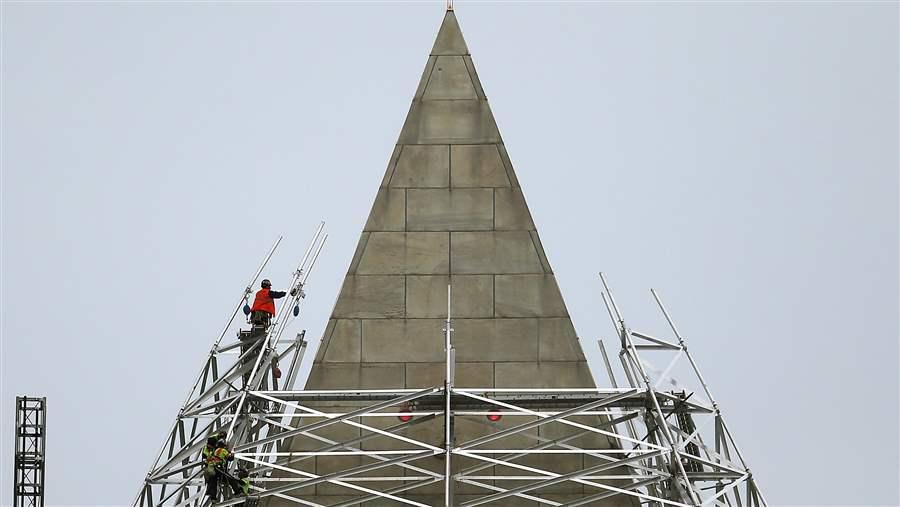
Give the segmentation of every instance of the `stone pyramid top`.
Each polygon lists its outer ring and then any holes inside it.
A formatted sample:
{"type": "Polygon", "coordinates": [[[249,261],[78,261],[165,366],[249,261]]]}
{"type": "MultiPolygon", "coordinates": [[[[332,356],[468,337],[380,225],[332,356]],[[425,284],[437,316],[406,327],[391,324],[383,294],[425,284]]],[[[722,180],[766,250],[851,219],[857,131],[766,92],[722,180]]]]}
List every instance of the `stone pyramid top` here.
{"type": "Polygon", "coordinates": [[[468,48],[464,39],[454,12],[452,10],[448,10],[445,15],[443,22],[440,28],[430,55],[436,56],[441,55],[448,55],[465,56],[469,55],[468,48]]]}
{"type": "Polygon", "coordinates": [[[446,316],[448,283],[452,285],[453,337],[457,363],[456,383],[460,386],[508,387],[593,387],[593,381],[566,308],[454,13],[450,10],[445,15],[355,253],[319,349],[307,389],[352,388],[407,388],[440,385],[443,379],[443,320],[446,316]]]}

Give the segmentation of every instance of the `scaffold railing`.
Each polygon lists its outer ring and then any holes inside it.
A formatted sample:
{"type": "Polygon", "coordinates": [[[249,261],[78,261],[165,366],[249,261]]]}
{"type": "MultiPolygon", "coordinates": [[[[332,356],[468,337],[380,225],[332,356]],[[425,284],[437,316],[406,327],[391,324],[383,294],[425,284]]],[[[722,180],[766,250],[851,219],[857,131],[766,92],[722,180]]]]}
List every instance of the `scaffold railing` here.
{"type": "Polygon", "coordinates": [[[211,502],[205,497],[202,450],[211,435],[222,435],[231,447],[250,441],[264,439],[282,431],[280,424],[269,424],[267,406],[249,400],[251,391],[293,389],[306,348],[305,331],[299,332],[293,340],[287,340],[283,337],[289,321],[299,316],[299,310],[306,296],[304,288],[327,239],[323,221],[318,227],[288,285],[291,289],[290,296],[283,299],[274,319],[267,327],[253,326],[248,332],[237,326],[235,340],[226,340],[227,332],[235,330],[235,323],[242,307],[247,314],[250,293],[281,241],[280,237],[272,246],[249,281],[222,332],[214,342],[201,370],[164,441],[132,505],[136,506],[189,505],[207,505],[211,502]],[[289,363],[285,377],[280,368],[289,363]]]}
{"type": "MultiPolygon", "coordinates": [[[[215,506],[252,505],[272,499],[298,505],[325,506],[315,487],[334,487],[353,499],[327,504],[340,507],[376,502],[430,507],[421,497],[442,497],[442,505],[472,507],[506,501],[557,506],[591,505],[609,498],[630,498],[635,505],[686,507],[763,507],[768,506],[698,367],[655,290],[651,291],[675,338],[660,338],[628,328],[603,276],[603,298],[621,343],[620,358],[628,385],[620,387],[601,340],[600,344],[612,388],[505,388],[455,385],[452,325],[449,306],[445,329],[445,381],[425,388],[301,390],[259,381],[254,372],[253,387],[206,398],[202,403],[186,405],[181,417],[208,418],[210,422],[191,434],[203,435],[228,421],[242,432],[232,440],[235,459],[252,477],[250,497],[225,498],[215,506]],[[696,382],[673,383],[670,376],[680,362],[686,363],[696,382]],[[581,461],[580,468],[564,471],[546,465],[562,455],[581,461]],[[580,488],[577,499],[556,499],[546,492],[565,485],[580,488]],[[655,371],[644,356],[649,352],[671,356],[664,372],[655,371]],[[317,472],[313,463],[320,458],[340,465],[325,473],[317,472]]],[[[203,480],[197,463],[201,440],[178,440],[178,452],[170,436],[167,464],[148,476],[145,489],[156,487],[157,501],[140,505],[204,505],[203,480]]],[[[225,384],[238,381],[245,370],[236,366],[219,377],[225,384]]]]}

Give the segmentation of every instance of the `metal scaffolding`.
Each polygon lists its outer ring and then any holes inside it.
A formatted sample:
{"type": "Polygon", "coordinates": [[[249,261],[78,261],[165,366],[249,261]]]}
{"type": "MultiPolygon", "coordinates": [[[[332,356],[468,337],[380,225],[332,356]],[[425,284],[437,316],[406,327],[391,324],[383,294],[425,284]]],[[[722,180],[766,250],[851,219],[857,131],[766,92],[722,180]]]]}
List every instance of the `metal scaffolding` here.
{"type": "MultiPolygon", "coordinates": [[[[257,280],[281,242],[281,237],[276,241],[248,283],[222,332],[215,341],[199,374],[132,504],[136,506],[179,505],[208,505],[204,488],[202,449],[210,435],[223,435],[231,448],[272,437],[282,431],[281,416],[272,413],[270,405],[253,397],[250,393],[262,390],[275,393],[293,388],[307,344],[303,330],[292,340],[282,339],[288,323],[299,315],[300,307],[305,298],[304,287],[327,239],[322,222],[319,226],[296,270],[292,273],[290,297],[285,297],[277,313],[278,317],[266,326],[255,325],[249,330],[237,329],[236,340],[229,342],[224,340],[243,308],[245,314],[249,314],[248,298],[257,280]],[[282,364],[289,364],[284,378],[281,369],[282,364]]],[[[259,452],[271,451],[271,445],[263,444],[259,452]]]]}
{"type": "MultiPolygon", "coordinates": [[[[288,382],[279,388],[274,377],[268,384],[257,366],[271,356],[257,352],[251,380],[242,390],[224,386],[239,380],[251,361],[240,360],[216,380],[205,380],[201,392],[186,403],[135,505],[202,505],[204,501],[198,456],[205,435],[227,425],[237,461],[252,471],[252,496],[227,498],[217,506],[244,505],[275,497],[294,504],[320,506],[311,487],[328,483],[354,495],[351,500],[336,500],[341,507],[378,501],[425,507],[418,494],[443,497],[442,505],[472,507],[514,498],[522,503],[561,506],[589,505],[613,497],[631,497],[635,503],[657,506],[763,507],[767,505],[696,363],[655,291],[651,291],[675,338],[663,339],[629,329],[602,275],[603,297],[621,343],[620,357],[628,385],[620,387],[600,342],[612,387],[563,389],[460,387],[454,385],[455,354],[449,305],[445,327],[445,378],[443,384],[421,389],[290,390],[296,370],[292,367],[288,382]],[[699,387],[662,388],[672,370],[680,360],[687,361],[699,387]],[[308,471],[312,459],[325,458],[335,461],[355,457],[354,464],[324,475],[308,471]],[[584,466],[571,472],[552,471],[544,463],[554,455],[579,457],[584,466]],[[583,489],[577,500],[555,500],[545,495],[550,487],[570,483],[583,489]],[[642,355],[650,351],[672,356],[663,373],[653,375],[642,355]],[[440,424],[443,442],[438,444],[419,429],[440,424]],[[351,428],[356,437],[337,438],[341,428],[351,428]],[[453,496],[463,484],[470,492],[463,498],[453,496]],[[455,429],[463,423],[468,429],[466,437],[455,429]],[[433,459],[444,460],[441,467],[433,467],[433,459]],[[193,421],[188,435],[186,421],[193,421]],[[202,416],[210,421],[201,427],[202,416]],[[439,484],[442,494],[432,491],[439,484]]],[[[305,345],[301,337],[278,357],[294,350],[296,362],[305,345]]],[[[213,351],[237,349],[237,343],[213,351]]],[[[209,361],[205,371],[216,367],[209,361]]]]}
{"type": "Polygon", "coordinates": [[[14,461],[13,507],[40,507],[44,506],[45,478],[46,426],[46,397],[16,397],[15,455],[14,461]]]}
{"type": "MultiPolygon", "coordinates": [[[[602,298],[621,345],[620,358],[629,387],[640,390],[648,402],[640,418],[627,422],[628,435],[663,447],[668,450],[652,465],[660,474],[667,473],[670,477],[647,488],[648,500],[668,505],[763,506],[768,505],[730,431],[721,410],[695,360],[656,291],[650,291],[674,338],[664,339],[630,329],[612,294],[605,276],[601,272],[600,276],[604,289],[602,298]],[[646,357],[647,353],[662,356],[668,363],[662,372],[653,372],[646,357]],[[688,377],[679,382],[670,377],[671,372],[686,362],[688,377]],[[672,388],[665,390],[660,387],[669,382],[672,388]]],[[[600,345],[613,386],[617,384],[601,341],[600,345]]]]}

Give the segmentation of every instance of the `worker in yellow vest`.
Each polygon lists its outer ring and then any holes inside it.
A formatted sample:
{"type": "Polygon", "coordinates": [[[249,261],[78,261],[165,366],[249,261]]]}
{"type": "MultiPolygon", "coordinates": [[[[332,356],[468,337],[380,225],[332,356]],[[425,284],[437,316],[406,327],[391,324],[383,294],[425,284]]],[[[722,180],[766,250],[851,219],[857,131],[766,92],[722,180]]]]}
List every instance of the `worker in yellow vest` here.
{"type": "Polygon", "coordinates": [[[214,445],[211,445],[216,436],[212,436],[207,440],[207,444],[203,450],[203,454],[205,466],[204,473],[204,477],[206,481],[206,495],[214,501],[218,500],[219,480],[224,479],[231,488],[235,495],[239,495],[241,492],[240,482],[227,474],[227,467],[229,462],[234,460],[234,456],[228,449],[225,440],[220,439],[216,440],[214,445]]]}
{"type": "Polygon", "coordinates": [[[249,477],[249,472],[244,468],[240,468],[237,472],[237,476],[241,483],[242,493],[243,491],[244,496],[249,496],[250,492],[251,481],[249,477]]]}

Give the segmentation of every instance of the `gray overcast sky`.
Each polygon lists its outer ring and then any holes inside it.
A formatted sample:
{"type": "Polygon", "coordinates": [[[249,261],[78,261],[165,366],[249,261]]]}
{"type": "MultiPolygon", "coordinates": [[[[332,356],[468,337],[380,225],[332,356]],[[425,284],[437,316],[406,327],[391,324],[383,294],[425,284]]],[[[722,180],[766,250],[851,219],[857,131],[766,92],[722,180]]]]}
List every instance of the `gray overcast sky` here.
{"type": "MultiPolygon", "coordinates": [[[[595,338],[613,335],[599,297],[598,270],[606,271],[634,328],[661,330],[647,288],[659,289],[692,348],[769,500],[777,505],[897,505],[898,493],[898,9],[897,3],[654,3],[482,4],[457,2],[458,17],[588,358],[597,359],[595,338]]],[[[0,504],[10,503],[13,397],[23,393],[49,396],[49,505],[122,505],[130,502],[227,313],[265,249],[282,232],[287,239],[265,275],[285,282],[318,220],[327,219],[332,236],[321,264],[311,278],[305,325],[315,337],[321,333],[407,110],[442,16],[442,4],[4,3],[2,9],[2,395],[0,399],[0,504]]]]}

